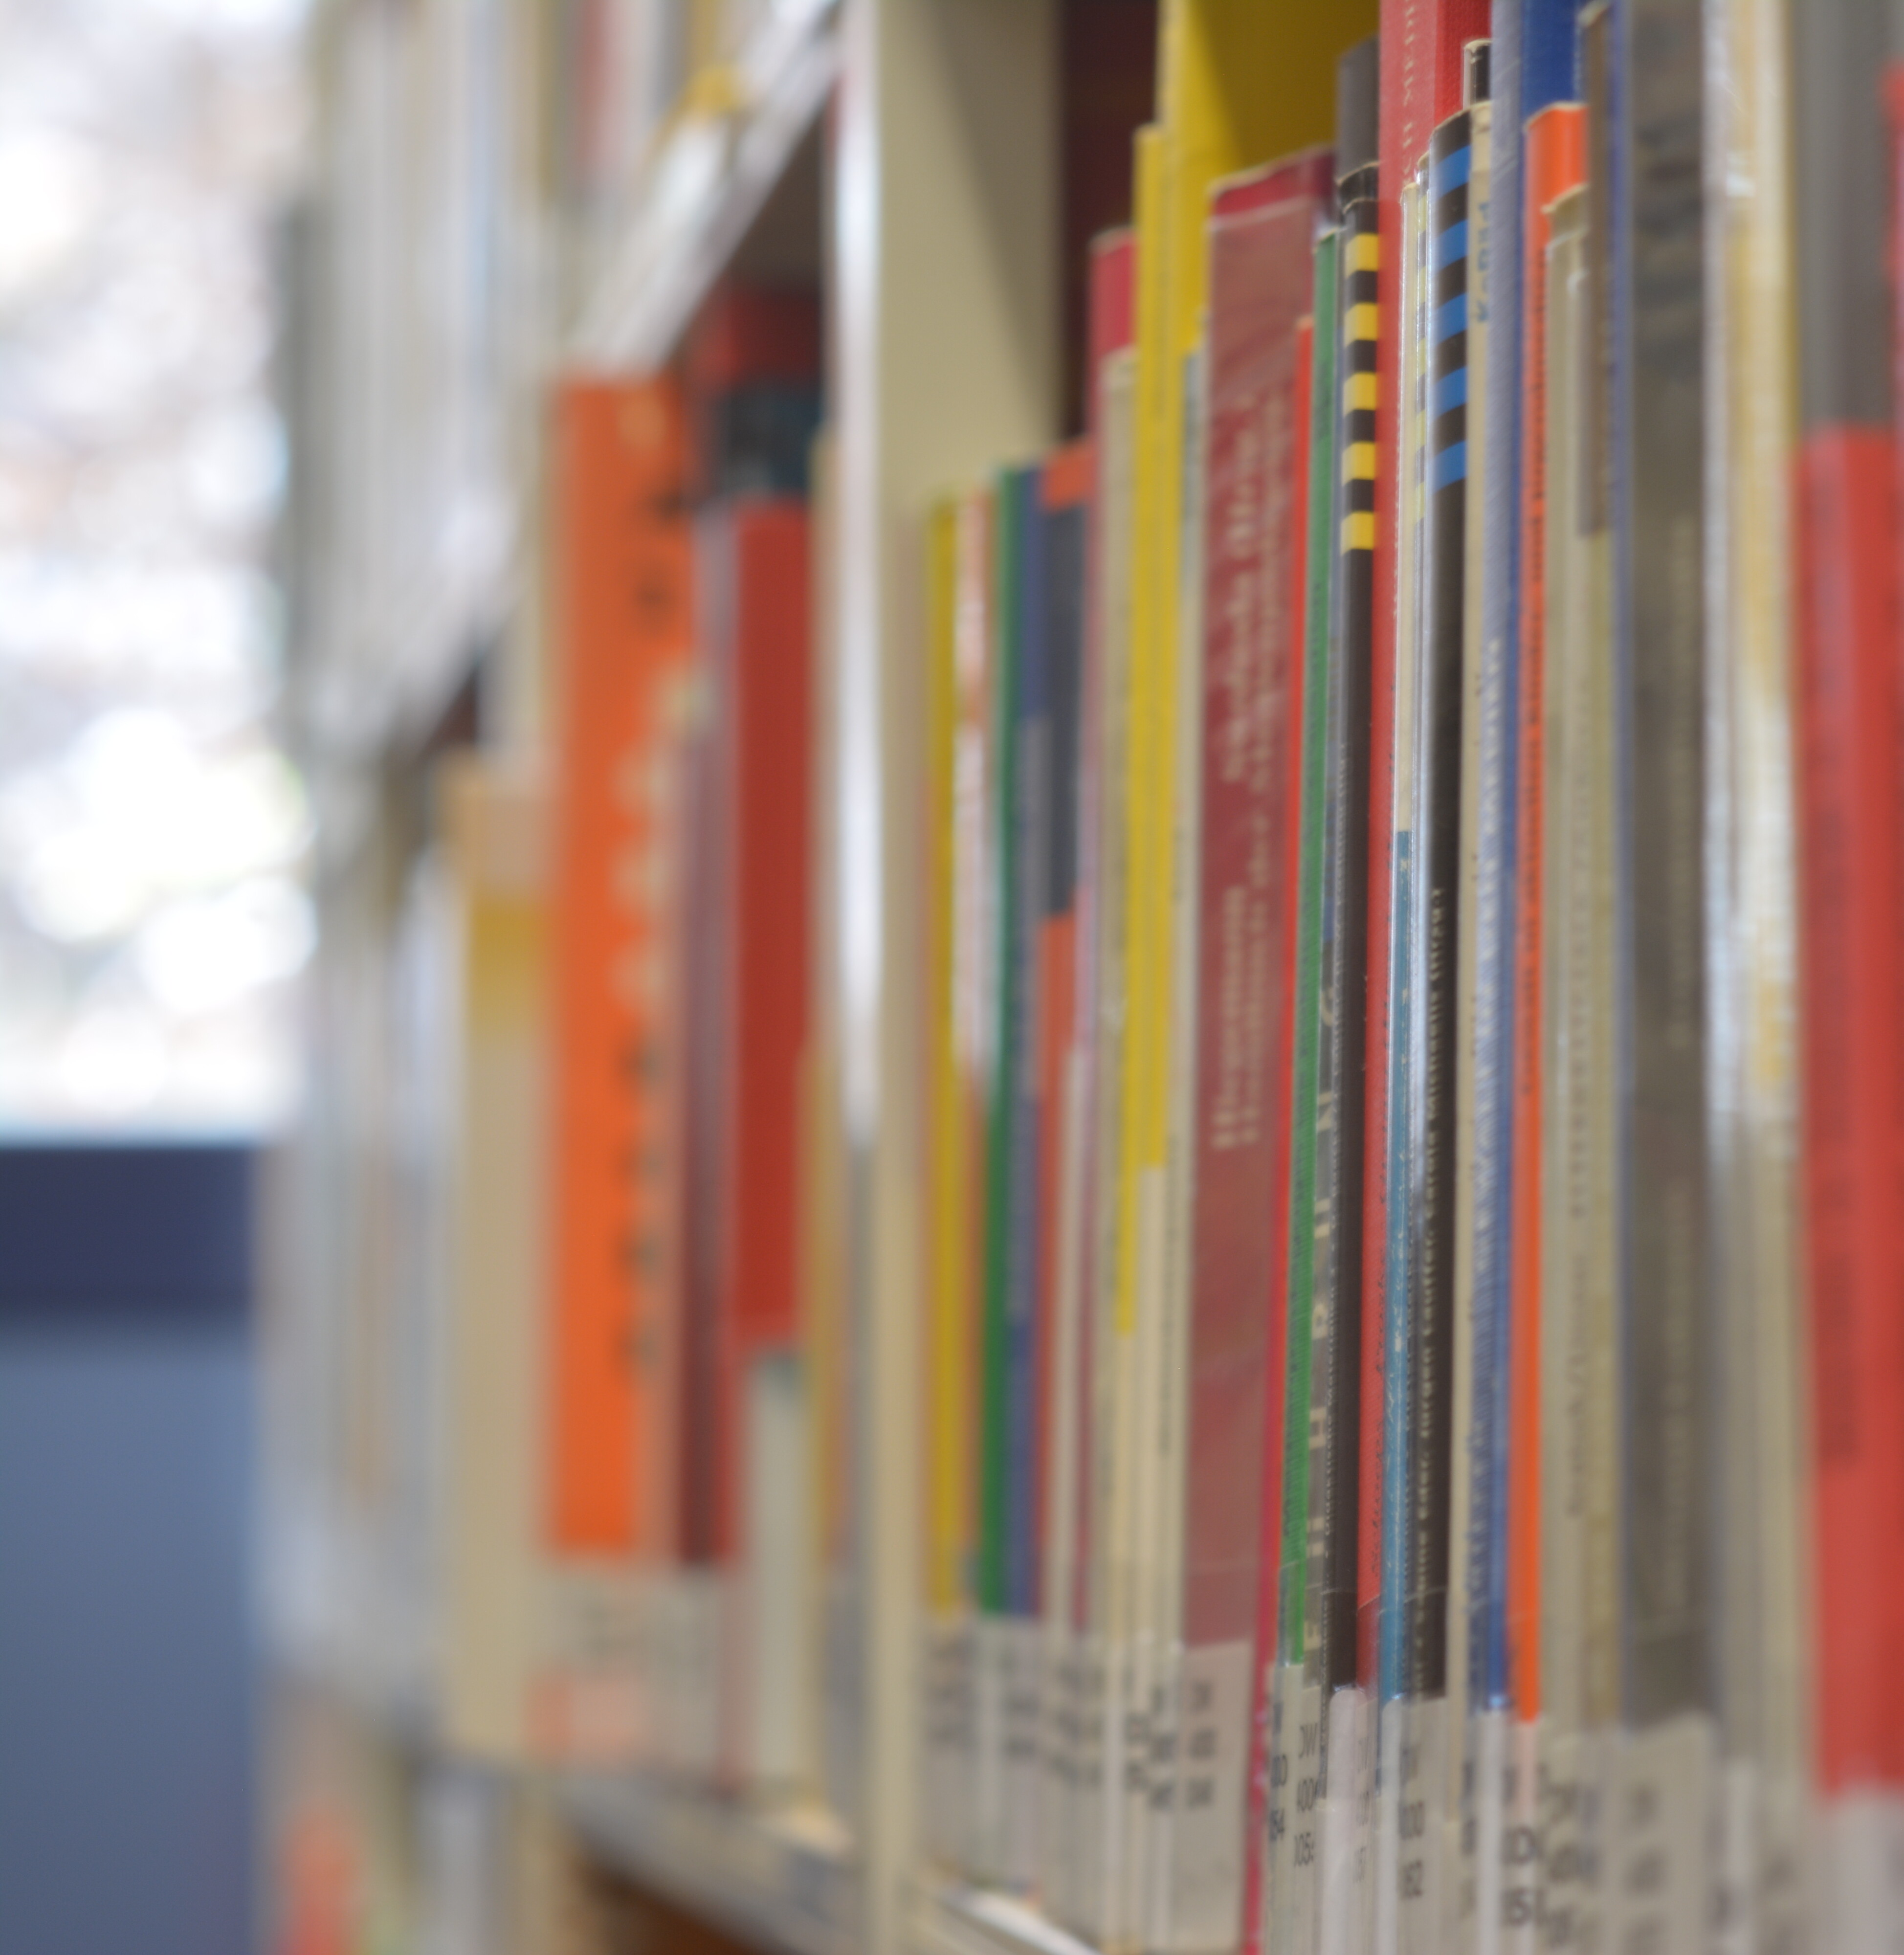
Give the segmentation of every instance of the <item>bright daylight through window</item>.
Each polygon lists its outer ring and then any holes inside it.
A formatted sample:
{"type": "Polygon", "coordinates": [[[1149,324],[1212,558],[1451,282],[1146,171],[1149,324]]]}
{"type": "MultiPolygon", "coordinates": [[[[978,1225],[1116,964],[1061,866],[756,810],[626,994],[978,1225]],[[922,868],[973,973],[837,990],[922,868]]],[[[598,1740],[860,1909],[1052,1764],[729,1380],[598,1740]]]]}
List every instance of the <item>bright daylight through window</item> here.
{"type": "Polygon", "coordinates": [[[250,1127],[281,1119],[295,1091],[291,990],[313,937],[302,874],[308,824],[299,784],[272,737],[282,628],[269,562],[285,467],[274,377],[273,239],[298,133],[296,0],[0,0],[0,1125],[18,1127],[250,1127]]]}

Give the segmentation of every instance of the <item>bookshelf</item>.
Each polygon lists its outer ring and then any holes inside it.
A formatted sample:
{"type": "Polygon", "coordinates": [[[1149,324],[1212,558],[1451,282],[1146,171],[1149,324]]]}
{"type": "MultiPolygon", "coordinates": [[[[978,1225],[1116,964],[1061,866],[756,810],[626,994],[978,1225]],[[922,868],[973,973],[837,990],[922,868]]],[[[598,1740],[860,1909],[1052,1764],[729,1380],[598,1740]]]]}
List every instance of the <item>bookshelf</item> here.
{"type": "MultiPolygon", "coordinates": [[[[1473,1848],[1506,1913],[1599,1905],[1582,1869],[1665,1867],[1654,1946],[1688,1946],[1722,1888],[1789,1864],[1815,1791],[1808,1765],[1794,669],[1801,601],[1877,615],[1883,565],[1842,538],[1843,590],[1797,576],[1783,0],[340,0],[319,10],[320,163],[296,257],[311,328],[290,392],[294,656],[288,711],[319,809],[323,952],[313,1012],[313,1109],[282,1237],[286,1667],[425,1780],[481,1755],[566,1855],[616,1872],[770,1955],[1254,1954],[1317,1925],[1318,1946],[1361,1947],[1372,1868],[1421,1917],[1473,1848]],[[1709,810],[1600,656],[1618,632],[1665,629],[1622,582],[1613,463],[1648,469],[1710,556],[1698,641],[1676,639],[1673,724],[1741,770],[1709,810]],[[1592,307],[1651,302],[1617,257],[1665,238],[1726,257],[1652,322],[1676,358],[1634,371],[1739,421],[1629,455],[1592,307]],[[1629,1535],[1726,1556],[1643,1730],[1620,1721],[1619,1639],[1648,1572],[1619,1560],[1629,1535]],[[1614,183],[1660,200],[1654,228],[1595,215],[1588,156],[1632,140],[1625,21],[1678,5],[1676,52],[1645,83],[1679,163],[1614,183]],[[1619,800],[1638,760],[1673,823],[1676,987],[1607,926],[1639,871],[1619,800]],[[1671,1128],[1684,1201],[1648,1186],[1618,1099],[1622,1012],[1648,1011],[1679,1066],[1645,1117],[1671,1128]],[[1681,1226],[1670,1340],[1622,1288],[1621,1202],[1681,1226]],[[1726,1643],[1764,1796],[1720,1810],[1732,1758],[1707,1698],[1673,1695],[1726,1643]],[[1623,1450],[1726,1462],[1749,1495],[1722,1503],[1702,1480],[1647,1511],[1623,1450]],[[1556,192],[1526,237],[1484,201],[1523,168],[1556,192]],[[1618,1369],[1637,1329],[1685,1374],[1651,1396],[1618,1369]],[[1737,80],[1701,175],[1687,97],[1737,80]],[[1553,1867],[1509,1866],[1557,1786],[1553,1867]],[[1474,315],[1468,287],[1430,310],[1407,282],[1506,282],[1474,315]],[[1398,515],[1408,468],[1435,485],[1418,531],[1398,515]]],[[[1876,14],[1833,0],[1830,84],[1881,66],[1876,14]]],[[[1888,424],[1863,429],[1859,466],[1889,482],[1888,424]]],[[[1799,1904],[1767,1875],[1751,1904],[1788,1928],[1799,1904]]],[[[1864,1459],[1843,1500],[1904,1500],[1864,1459]]],[[[1876,1878],[1854,1805],[1838,1848],[1876,1878]]],[[[1816,309],[1889,294],[1808,284],[1816,309]]]]}

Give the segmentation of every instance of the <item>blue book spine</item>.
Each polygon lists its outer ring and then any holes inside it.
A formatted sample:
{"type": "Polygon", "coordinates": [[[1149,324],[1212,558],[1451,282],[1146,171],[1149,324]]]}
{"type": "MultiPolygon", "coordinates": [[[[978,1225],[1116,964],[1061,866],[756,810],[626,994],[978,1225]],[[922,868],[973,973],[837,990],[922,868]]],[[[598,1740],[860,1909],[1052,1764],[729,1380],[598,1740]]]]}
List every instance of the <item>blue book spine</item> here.
{"type": "Polygon", "coordinates": [[[1016,1113],[1012,1124],[1007,1318],[1009,1493],[1006,1519],[1008,1613],[1029,1616],[1039,1609],[1039,1298],[1041,1134],[1046,1116],[1040,1093],[1039,966],[1049,863],[1050,695],[1046,537],[1041,507],[1041,471],[1033,466],[1012,472],[1009,505],[1018,565],[1014,681],[1016,723],[1011,854],[1014,889],[1012,1091],[1016,1113]]]}
{"type": "Polygon", "coordinates": [[[1420,1041],[1420,993],[1416,981],[1415,780],[1421,638],[1426,629],[1422,568],[1426,494],[1427,373],[1430,294],[1424,173],[1417,172],[1402,197],[1400,339],[1397,361],[1405,434],[1399,521],[1402,527],[1400,631],[1397,651],[1396,769],[1389,864],[1390,962],[1386,974],[1391,1031],[1386,1052],[1388,1123],[1383,1163],[1388,1199],[1383,1264],[1383,1413],[1381,1598],[1376,1668],[1378,1695],[1384,1702],[1403,1695],[1407,1687],[1407,1600],[1410,1576],[1411,1345],[1413,1324],[1413,1255],[1420,1213],[1415,1060],[1420,1041]]]}

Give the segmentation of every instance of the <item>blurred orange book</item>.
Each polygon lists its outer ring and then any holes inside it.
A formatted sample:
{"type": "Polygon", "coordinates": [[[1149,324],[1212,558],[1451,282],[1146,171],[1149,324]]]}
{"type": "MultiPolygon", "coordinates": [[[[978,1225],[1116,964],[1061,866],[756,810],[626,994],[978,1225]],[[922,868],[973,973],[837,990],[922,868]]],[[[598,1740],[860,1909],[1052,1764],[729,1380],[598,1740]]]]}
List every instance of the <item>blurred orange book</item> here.
{"type": "Polygon", "coordinates": [[[668,1259],[653,1227],[662,1205],[642,1199],[643,1176],[659,1170],[662,1154],[660,914],[650,873],[659,791],[653,761],[669,690],[690,661],[694,643],[692,530],[683,497],[688,459],[687,414],[675,385],[662,379],[637,382],[568,381],[554,405],[552,665],[555,722],[552,1239],[553,1286],[547,1470],[547,1538],[558,1557],[624,1559],[650,1545],[640,1538],[642,1409],[654,1396],[642,1370],[651,1355],[668,1259]]]}

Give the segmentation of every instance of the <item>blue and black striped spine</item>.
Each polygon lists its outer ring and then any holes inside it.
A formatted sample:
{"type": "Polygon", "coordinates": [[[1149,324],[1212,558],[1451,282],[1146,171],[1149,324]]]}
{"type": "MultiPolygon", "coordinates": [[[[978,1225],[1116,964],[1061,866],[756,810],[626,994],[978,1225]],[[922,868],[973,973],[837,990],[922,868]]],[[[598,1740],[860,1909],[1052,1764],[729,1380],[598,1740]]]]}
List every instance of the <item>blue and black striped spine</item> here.
{"type": "Polygon", "coordinates": [[[1445,1693],[1452,1473],[1456,1144],[1456,1066],[1468,479],[1468,196],[1471,154],[1471,118],[1465,110],[1443,122],[1431,139],[1429,165],[1426,496],[1423,540],[1426,628],[1419,633],[1418,811],[1415,823],[1416,981],[1421,1048],[1415,1080],[1420,1198],[1409,1343],[1409,1565],[1404,1649],[1408,1693],[1430,1698],[1445,1693]]]}

